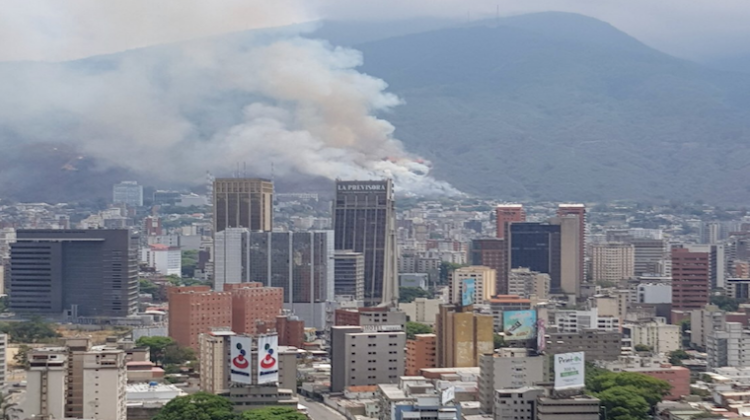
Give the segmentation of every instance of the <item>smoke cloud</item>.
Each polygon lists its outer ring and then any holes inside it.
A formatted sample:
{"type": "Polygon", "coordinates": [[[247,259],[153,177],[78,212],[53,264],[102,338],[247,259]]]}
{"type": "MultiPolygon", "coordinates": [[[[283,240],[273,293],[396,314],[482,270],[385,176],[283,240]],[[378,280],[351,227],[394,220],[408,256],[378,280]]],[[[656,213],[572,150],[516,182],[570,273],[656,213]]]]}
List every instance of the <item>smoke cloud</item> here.
{"type": "Polygon", "coordinates": [[[394,127],[381,117],[402,102],[387,90],[386,82],[356,71],[363,59],[359,52],[301,36],[298,28],[246,32],[63,63],[0,63],[0,142],[68,143],[100,162],[130,169],[159,181],[175,183],[202,183],[206,170],[226,174],[239,162],[247,162],[249,174],[263,176],[284,175],[350,179],[375,179],[391,176],[399,191],[417,194],[455,194],[455,189],[428,176],[429,163],[407,153],[394,135],[394,127]]]}

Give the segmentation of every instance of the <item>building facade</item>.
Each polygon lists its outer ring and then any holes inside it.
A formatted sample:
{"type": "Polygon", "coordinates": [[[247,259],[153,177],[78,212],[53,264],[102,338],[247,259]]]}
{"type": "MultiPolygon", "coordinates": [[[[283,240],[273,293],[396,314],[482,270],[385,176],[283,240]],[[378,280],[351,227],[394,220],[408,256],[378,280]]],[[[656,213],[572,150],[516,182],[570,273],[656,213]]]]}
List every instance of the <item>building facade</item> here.
{"type": "Polygon", "coordinates": [[[446,304],[441,306],[435,327],[437,343],[438,367],[478,367],[479,357],[484,354],[490,354],[494,352],[493,329],[493,317],[489,315],[477,314],[469,311],[463,312],[464,308],[446,304]]]}
{"type": "Polygon", "coordinates": [[[635,248],[632,244],[622,243],[608,243],[591,246],[592,265],[592,279],[597,282],[608,282],[617,284],[621,280],[634,277],[635,273],[635,248]]]}
{"type": "MultiPolygon", "coordinates": [[[[578,219],[577,228],[578,232],[575,234],[576,238],[574,242],[578,246],[578,250],[575,253],[578,259],[577,264],[574,264],[578,270],[577,278],[579,283],[580,282],[587,278],[587,273],[585,261],[586,237],[587,228],[586,209],[584,204],[559,204],[557,212],[557,216],[562,219],[566,216],[574,216],[578,219]]],[[[573,241],[569,241],[572,246],[573,241]]]]}
{"type": "Polygon", "coordinates": [[[334,254],[334,296],[351,296],[355,300],[359,302],[364,302],[364,271],[365,273],[364,254],[348,250],[337,250],[334,254]]]}
{"type": "Polygon", "coordinates": [[[550,292],[550,278],[549,274],[532,271],[525,267],[510,270],[508,278],[508,295],[516,295],[521,297],[527,299],[533,296],[540,300],[544,300],[548,299],[550,292]]]}
{"type": "Polygon", "coordinates": [[[503,204],[497,206],[495,213],[496,219],[496,237],[500,239],[505,239],[509,223],[526,222],[526,216],[525,211],[522,204],[503,204]]]}
{"type": "Polygon", "coordinates": [[[471,243],[469,260],[472,265],[479,266],[485,266],[496,270],[496,287],[495,294],[507,294],[508,258],[507,240],[498,238],[485,238],[483,239],[474,239],[471,243]]]}
{"type": "Polygon", "coordinates": [[[499,354],[489,354],[480,356],[479,366],[480,370],[480,375],[478,383],[479,391],[479,399],[483,413],[488,413],[492,411],[496,396],[495,390],[500,389],[522,388],[529,387],[544,381],[544,374],[546,365],[542,356],[531,357],[527,356],[525,349],[515,352],[510,349],[503,349],[507,351],[499,354]]]}
{"type": "Polygon", "coordinates": [[[396,383],[404,373],[405,364],[404,351],[406,344],[406,335],[403,331],[383,332],[372,331],[366,333],[362,327],[350,326],[334,326],[331,330],[331,392],[341,392],[350,386],[396,383]]]}
{"type": "Polygon", "coordinates": [[[414,339],[407,340],[406,345],[406,363],[405,376],[420,376],[420,369],[437,367],[437,361],[436,346],[437,336],[434,334],[416,334],[414,339]]]}
{"type": "Polygon", "coordinates": [[[672,310],[687,310],[700,309],[709,303],[710,279],[710,253],[704,252],[692,252],[688,249],[684,248],[674,248],[671,253],[672,269],[672,310]]]}
{"type": "Polygon", "coordinates": [[[98,229],[94,230],[17,230],[16,242],[11,245],[10,269],[6,292],[9,296],[9,310],[20,313],[51,314],[57,315],[67,311],[71,317],[124,317],[137,313],[138,291],[138,239],[125,229],[108,230],[98,229]]]}
{"type": "Polygon", "coordinates": [[[474,292],[472,298],[473,304],[481,304],[495,295],[496,271],[491,268],[483,266],[471,266],[454,269],[449,275],[450,303],[461,304],[466,282],[473,282],[474,286],[474,292]]]}
{"type": "Polygon", "coordinates": [[[335,233],[335,250],[350,250],[363,254],[365,266],[364,277],[364,301],[367,307],[396,301],[398,296],[397,283],[397,266],[395,204],[392,180],[382,181],[337,181],[335,201],[333,205],[333,222],[335,233]]]}
{"type": "Polygon", "coordinates": [[[124,181],[113,186],[113,204],[123,204],[129,207],[139,207],[143,206],[143,187],[135,181],[124,181]]]}
{"type": "Polygon", "coordinates": [[[553,224],[528,223],[514,223],[510,225],[510,238],[509,251],[510,269],[525,267],[533,271],[548,274],[550,278],[551,293],[558,293],[562,292],[561,275],[561,226],[553,224]]]}
{"type": "Polygon", "coordinates": [[[214,180],[213,189],[214,234],[229,228],[245,228],[253,232],[262,231],[272,231],[273,213],[273,182],[267,179],[245,178],[218,178],[214,180]]]}

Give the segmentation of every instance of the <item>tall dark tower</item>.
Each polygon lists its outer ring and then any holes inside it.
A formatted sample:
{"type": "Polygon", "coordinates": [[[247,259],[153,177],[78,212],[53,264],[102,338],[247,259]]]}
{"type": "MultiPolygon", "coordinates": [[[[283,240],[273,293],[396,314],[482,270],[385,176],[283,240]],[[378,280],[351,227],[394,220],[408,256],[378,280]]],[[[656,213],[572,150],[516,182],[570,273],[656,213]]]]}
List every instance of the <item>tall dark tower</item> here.
{"type": "Polygon", "coordinates": [[[214,233],[223,231],[228,228],[246,228],[251,231],[272,231],[273,207],[273,184],[271,180],[252,178],[220,178],[213,181],[214,233]]]}
{"type": "Polygon", "coordinates": [[[335,250],[350,250],[364,254],[364,300],[366,306],[394,303],[398,298],[395,227],[395,206],[392,180],[380,181],[336,181],[336,196],[333,206],[333,221],[335,233],[335,250]]]}

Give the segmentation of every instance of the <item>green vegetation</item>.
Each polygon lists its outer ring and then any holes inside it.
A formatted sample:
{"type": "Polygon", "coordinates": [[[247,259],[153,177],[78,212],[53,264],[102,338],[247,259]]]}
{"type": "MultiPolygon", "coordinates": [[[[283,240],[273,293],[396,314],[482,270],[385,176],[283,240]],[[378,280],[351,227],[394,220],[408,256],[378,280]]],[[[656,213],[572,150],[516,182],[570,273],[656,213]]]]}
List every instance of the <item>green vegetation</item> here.
{"type": "Polygon", "coordinates": [[[18,408],[17,404],[11,402],[11,393],[0,392],[0,420],[11,420],[19,417],[18,415],[21,410],[18,408]]]}
{"type": "Polygon", "coordinates": [[[140,278],[139,281],[139,287],[140,293],[150,294],[153,296],[157,294],[159,290],[159,286],[153,283],[149,279],[140,278]]]}
{"type": "Polygon", "coordinates": [[[238,420],[240,417],[233,412],[233,407],[229,400],[223,397],[203,392],[176,398],[172,400],[163,407],[152,420],[183,420],[187,419],[196,420],[238,420]]]}
{"type": "Polygon", "coordinates": [[[443,261],[440,266],[439,275],[441,285],[442,284],[447,284],[449,277],[450,273],[458,268],[466,266],[461,264],[453,263],[443,261]]]}
{"type": "Polygon", "coordinates": [[[156,364],[175,370],[177,366],[183,365],[187,362],[197,360],[193,350],[189,348],[181,346],[169,337],[155,336],[153,337],[142,337],[137,340],[136,345],[140,347],[149,347],[151,361],[156,364]]]}
{"type": "Polygon", "coordinates": [[[683,350],[679,349],[669,353],[669,363],[675,366],[679,366],[683,365],[682,360],[689,359],[689,355],[683,350]]]}
{"type": "Polygon", "coordinates": [[[27,370],[29,366],[28,353],[32,348],[25,344],[21,344],[13,358],[13,360],[16,366],[21,367],[27,370]]]}
{"type": "Polygon", "coordinates": [[[430,297],[430,293],[425,290],[421,288],[415,287],[399,287],[399,303],[409,303],[413,302],[416,298],[425,297],[430,297]]]}
{"type": "Polygon", "coordinates": [[[190,278],[194,277],[198,261],[198,251],[192,250],[186,250],[182,252],[182,259],[181,263],[182,269],[182,276],[190,278]]]}
{"type": "Polygon", "coordinates": [[[651,347],[648,346],[643,344],[637,344],[636,346],[635,344],[634,350],[638,352],[649,352],[652,350],[651,347]]]}
{"type": "Polygon", "coordinates": [[[255,410],[251,410],[243,412],[242,419],[247,420],[306,420],[307,417],[293,408],[287,407],[266,407],[255,410]]]}
{"type": "Polygon", "coordinates": [[[616,373],[597,368],[587,363],[586,386],[590,393],[600,399],[606,410],[606,420],[647,420],[655,407],[670,390],[671,386],[668,382],[637,373],[627,372],[616,373]]]}
{"type": "Polygon", "coordinates": [[[496,350],[498,349],[506,346],[506,344],[504,340],[504,337],[496,333],[493,336],[493,341],[494,349],[496,350]]]}
{"type": "Polygon", "coordinates": [[[306,420],[307,416],[290,407],[266,407],[254,410],[249,410],[242,413],[235,413],[231,404],[227,398],[203,392],[175,398],[162,408],[153,420],[182,420],[186,419],[195,420],[306,420]]]}
{"type": "Polygon", "coordinates": [[[427,325],[415,322],[406,322],[406,331],[407,339],[415,339],[415,334],[428,334],[433,333],[433,329],[427,325]]]}
{"type": "Polygon", "coordinates": [[[730,312],[737,311],[739,307],[739,305],[742,301],[721,295],[712,295],[710,300],[711,304],[716,305],[721,310],[730,312]]]}
{"type": "Polygon", "coordinates": [[[10,341],[14,343],[50,343],[60,336],[54,328],[54,324],[44,321],[40,316],[32,316],[29,320],[25,321],[4,323],[0,324],[0,332],[10,335],[10,341]]]}

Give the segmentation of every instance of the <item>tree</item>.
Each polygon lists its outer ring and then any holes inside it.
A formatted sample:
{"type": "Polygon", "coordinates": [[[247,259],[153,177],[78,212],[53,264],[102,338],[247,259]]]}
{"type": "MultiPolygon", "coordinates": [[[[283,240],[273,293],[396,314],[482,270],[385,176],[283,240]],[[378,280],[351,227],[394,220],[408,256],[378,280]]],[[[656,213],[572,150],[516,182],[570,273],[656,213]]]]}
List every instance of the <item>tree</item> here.
{"type": "Polygon", "coordinates": [[[21,344],[13,358],[14,362],[17,366],[22,367],[27,370],[29,366],[28,355],[29,351],[33,348],[25,344],[21,344]]]}
{"type": "Polygon", "coordinates": [[[164,406],[152,420],[181,420],[185,419],[198,420],[237,420],[240,418],[233,411],[233,407],[230,401],[223,397],[203,392],[199,392],[195,394],[175,398],[164,406]]]}
{"type": "Polygon", "coordinates": [[[267,407],[258,409],[246,411],[242,415],[243,420],[306,420],[307,416],[299,412],[295,408],[285,407],[267,407]]]}
{"type": "Polygon", "coordinates": [[[439,275],[441,284],[447,284],[450,273],[456,269],[465,266],[465,265],[443,261],[441,262],[439,275]]]}
{"type": "Polygon", "coordinates": [[[595,396],[600,399],[606,411],[606,420],[631,420],[646,419],[650,408],[648,403],[638,391],[637,389],[631,386],[620,387],[618,386],[604,390],[595,396]]]}
{"type": "Polygon", "coordinates": [[[506,346],[504,339],[504,337],[496,333],[494,334],[493,335],[493,347],[496,351],[498,349],[506,346]]]}
{"type": "Polygon", "coordinates": [[[712,295],[710,300],[712,304],[718,306],[720,310],[731,312],[738,310],[740,301],[735,299],[730,298],[726,296],[720,295],[712,295]]]}
{"type": "Polygon", "coordinates": [[[153,283],[147,279],[143,278],[139,279],[139,285],[140,293],[151,294],[153,297],[159,290],[159,286],[153,283]]]}
{"type": "Polygon", "coordinates": [[[595,394],[601,393],[611,388],[624,387],[631,387],[645,399],[651,409],[653,409],[671,389],[671,385],[666,381],[657,379],[643,374],[631,372],[623,372],[617,373],[606,371],[590,379],[587,384],[587,388],[595,394]]]}
{"type": "Polygon", "coordinates": [[[415,322],[406,322],[406,333],[407,339],[415,339],[415,334],[428,334],[433,333],[433,329],[428,325],[415,322]]]}
{"type": "Polygon", "coordinates": [[[634,350],[638,352],[647,352],[651,351],[651,347],[648,346],[643,344],[637,344],[636,346],[635,344],[634,350]]]}
{"type": "Polygon", "coordinates": [[[166,365],[181,365],[186,363],[192,361],[196,360],[195,352],[191,348],[182,346],[177,343],[169,344],[164,350],[163,357],[163,363],[166,365]]]}
{"type": "Polygon", "coordinates": [[[18,343],[33,343],[48,342],[52,339],[57,338],[60,336],[54,328],[52,324],[43,320],[40,316],[33,316],[27,321],[7,323],[0,325],[0,331],[9,335],[11,342],[18,343]]]}
{"type": "Polygon", "coordinates": [[[177,343],[170,337],[157,336],[149,337],[145,336],[140,338],[136,341],[136,345],[140,347],[148,347],[149,349],[151,362],[161,365],[164,360],[167,347],[177,343]]]}
{"type": "Polygon", "coordinates": [[[421,288],[415,287],[399,287],[399,303],[409,303],[413,302],[416,298],[421,297],[429,297],[429,293],[425,290],[421,288]]]}
{"type": "Polygon", "coordinates": [[[689,355],[683,350],[679,349],[674,351],[669,354],[669,363],[675,366],[681,366],[682,364],[682,360],[688,359],[689,355]]]}
{"type": "Polygon", "coordinates": [[[0,392],[0,415],[2,420],[10,420],[18,417],[17,415],[21,410],[17,406],[17,404],[11,402],[11,394],[7,393],[0,392]]]}
{"type": "Polygon", "coordinates": [[[186,250],[182,251],[181,260],[181,264],[182,270],[181,274],[185,277],[191,278],[194,276],[198,261],[198,251],[194,250],[186,250]]]}

